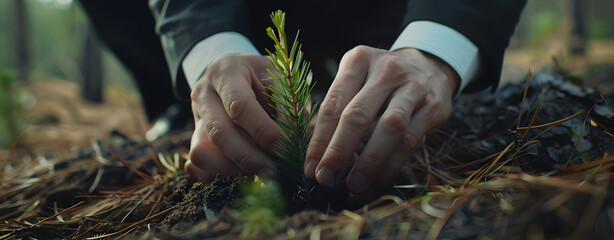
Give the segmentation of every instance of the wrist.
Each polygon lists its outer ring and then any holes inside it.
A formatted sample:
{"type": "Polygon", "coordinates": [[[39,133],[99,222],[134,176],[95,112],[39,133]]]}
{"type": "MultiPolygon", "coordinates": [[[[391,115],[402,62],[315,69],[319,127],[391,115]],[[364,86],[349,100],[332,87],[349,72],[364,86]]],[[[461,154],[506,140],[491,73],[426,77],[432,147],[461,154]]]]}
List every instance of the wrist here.
{"type": "Polygon", "coordinates": [[[460,81],[460,77],[459,76],[456,72],[449,64],[438,57],[427,52],[424,52],[419,50],[424,56],[428,58],[435,63],[440,70],[446,75],[447,79],[448,86],[449,86],[452,93],[456,93],[456,91],[460,81]]]}
{"type": "Polygon", "coordinates": [[[418,49],[410,48],[401,49],[394,51],[396,52],[408,54],[417,54],[419,55],[431,64],[438,70],[445,75],[446,79],[447,86],[449,87],[451,93],[456,93],[460,80],[459,76],[453,68],[446,62],[434,55],[424,51],[418,49]]]}
{"type": "Polygon", "coordinates": [[[209,65],[222,56],[229,55],[243,54],[248,55],[260,55],[259,51],[254,46],[248,38],[236,32],[221,32],[210,36],[202,40],[192,47],[183,60],[181,65],[188,83],[191,88],[195,86],[196,82],[201,78],[209,65]]]}

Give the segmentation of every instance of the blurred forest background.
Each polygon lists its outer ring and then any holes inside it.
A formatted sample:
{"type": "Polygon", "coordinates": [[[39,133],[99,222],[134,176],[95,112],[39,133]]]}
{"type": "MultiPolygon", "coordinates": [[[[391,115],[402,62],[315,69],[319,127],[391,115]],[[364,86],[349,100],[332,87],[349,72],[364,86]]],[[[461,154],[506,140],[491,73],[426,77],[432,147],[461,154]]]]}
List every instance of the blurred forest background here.
{"type": "MultiPolygon", "coordinates": [[[[148,123],[144,120],[135,86],[127,72],[112,54],[96,41],[87,19],[78,2],[71,0],[2,0],[0,6],[0,84],[0,149],[9,149],[21,132],[28,131],[25,144],[47,146],[51,139],[69,138],[80,144],[71,147],[91,144],[92,138],[104,138],[110,129],[122,128],[125,133],[138,135],[147,129],[148,123]],[[52,125],[54,128],[44,128],[43,125],[52,125]],[[62,106],[63,110],[57,109],[53,106],[62,106]],[[74,133],[86,129],[86,133],[74,133]],[[102,93],[95,89],[106,89],[102,93]]],[[[529,0],[506,55],[503,76],[503,82],[521,80],[530,66],[534,70],[553,65],[554,56],[562,66],[575,74],[584,74],[614,64],[614,0],[529,0]]]]}

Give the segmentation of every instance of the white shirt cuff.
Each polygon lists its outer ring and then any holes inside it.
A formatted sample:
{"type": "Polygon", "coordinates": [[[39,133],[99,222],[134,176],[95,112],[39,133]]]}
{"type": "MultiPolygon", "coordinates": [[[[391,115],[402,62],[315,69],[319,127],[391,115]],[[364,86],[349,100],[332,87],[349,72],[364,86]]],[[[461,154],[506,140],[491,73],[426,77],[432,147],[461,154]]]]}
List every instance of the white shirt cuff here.
{"type": "Polygon", "coordinates": [[[210,64],[219,57],[226,55],[241,54],[260,55],[259,51],[254,46],[249,39],[241,34],[234,32],[222,32],[210,36],[202,40],[191,49],[182,62],[182,67],[186,78],[190,87],[192,88],[208,66],[210,64]]]}
{"type": "Polygon", "coordinates": [[[427,21],[416,21],[410,23],[399,36],[389,51],[393,51],[405,48],[415,48],[429,53],[436,56],[444,61],[452,67],[460,77],[460,83],[455,93],[460,93],[470,82],[477,74],[480,64],[480,60],[477,47],[468,39],[464,35],[449,27],[435,22],[427,21]]]}

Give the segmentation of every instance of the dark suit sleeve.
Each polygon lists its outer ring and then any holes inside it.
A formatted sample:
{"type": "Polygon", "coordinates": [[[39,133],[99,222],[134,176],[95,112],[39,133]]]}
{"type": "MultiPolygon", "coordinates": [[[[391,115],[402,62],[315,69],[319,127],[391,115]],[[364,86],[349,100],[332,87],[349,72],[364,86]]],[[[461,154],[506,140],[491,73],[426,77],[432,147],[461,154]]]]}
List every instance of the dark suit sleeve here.
{"type": "Polygon", "coordinates": [[[175,89],[180,98],[184,98],[189,95],[190,90],[181,67],[181,63],[192,47],[200,41],[216,33],[227,31],[237,32],[248,36],[247,13],[245,4],[240,0],[202,0],[198,1],[194,0],[150,0],[150,8],[156,20],[156,32],[160,37],[170,71],[174,84],[175,89]]]}
{"type": "MultiPolygon", "coordinates": [[[[426,20],[437,22],[455,29],[464,35],[479,48],[481,60],[481,71],[479,77],[467,86],[466,91],[474,91],[497,85],[500,76],[503,53],[515,26],[526,0],[412,0],[407,2],[407,9],[404,21],[405,26],[413,21],[426,20]]],[[[186,97],[189,90],[181,65],[182,60],[196,43],[216,33],[226,31],[232,31],[240,33],[246,36],[250,36],[249,29],[248,11],[246,1],[238,0],[150,0],[150,7],[156,19],[156,30],[160,38],[174,83],[175,88],[181,96],[186,97]]]]}
{"type": "Polygon", "coordinates": [[[499,81],[501,72],[504,51],[508,44],[526,0],[408,0],[407,10],[404,22],[404,26],[414,21],[424,20],[436,22],[452,28],[464,35],[478,47],[481,61],[479,76],[465,88],[464,92],[471,92],[485,89],[491,85],[495,91],[499,81]]]}

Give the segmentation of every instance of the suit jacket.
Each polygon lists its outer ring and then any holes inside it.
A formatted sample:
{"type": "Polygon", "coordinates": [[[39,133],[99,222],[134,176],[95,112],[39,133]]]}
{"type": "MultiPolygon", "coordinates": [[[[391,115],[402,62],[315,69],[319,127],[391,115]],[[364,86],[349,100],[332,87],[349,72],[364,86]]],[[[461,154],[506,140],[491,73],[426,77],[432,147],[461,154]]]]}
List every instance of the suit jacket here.
{"type": "Polygon", "coordinates": [[[388,49],[400,32],[412,21],[425,20],[436,22],[452,28],[464,35],[478,47],[481,60],[481,71],[478,77],[468,85],[465,91],[477,91],[491,86],[495,89],[499,81],[504,50],[507,46],[526,0],[393,0],[389,1],[363,0],[322,0],[300,1],[274,0],[264,1],[242,0],[150,0],[150,7],[156,20],[156,31],[160,37],[175,85],[175,89],[182,95],[189,91],[180,63],[193,46],[201,40],[216,33],[227,31],[238,32],[248,37],[262,53],[265,47],[271,48],[272,44],[265,34],[265,28],[272,25],[268,16],[273,11],[279,9],[287,12],[287,33],[293,33],[297,27],[301,29],[300,40],[307,58],[311,60],[318,82],[322,83],[322,77],[326,78],[324,72],[324,60],[330,58],[339,59],[346,51],[359,44],[388,49]]]}

